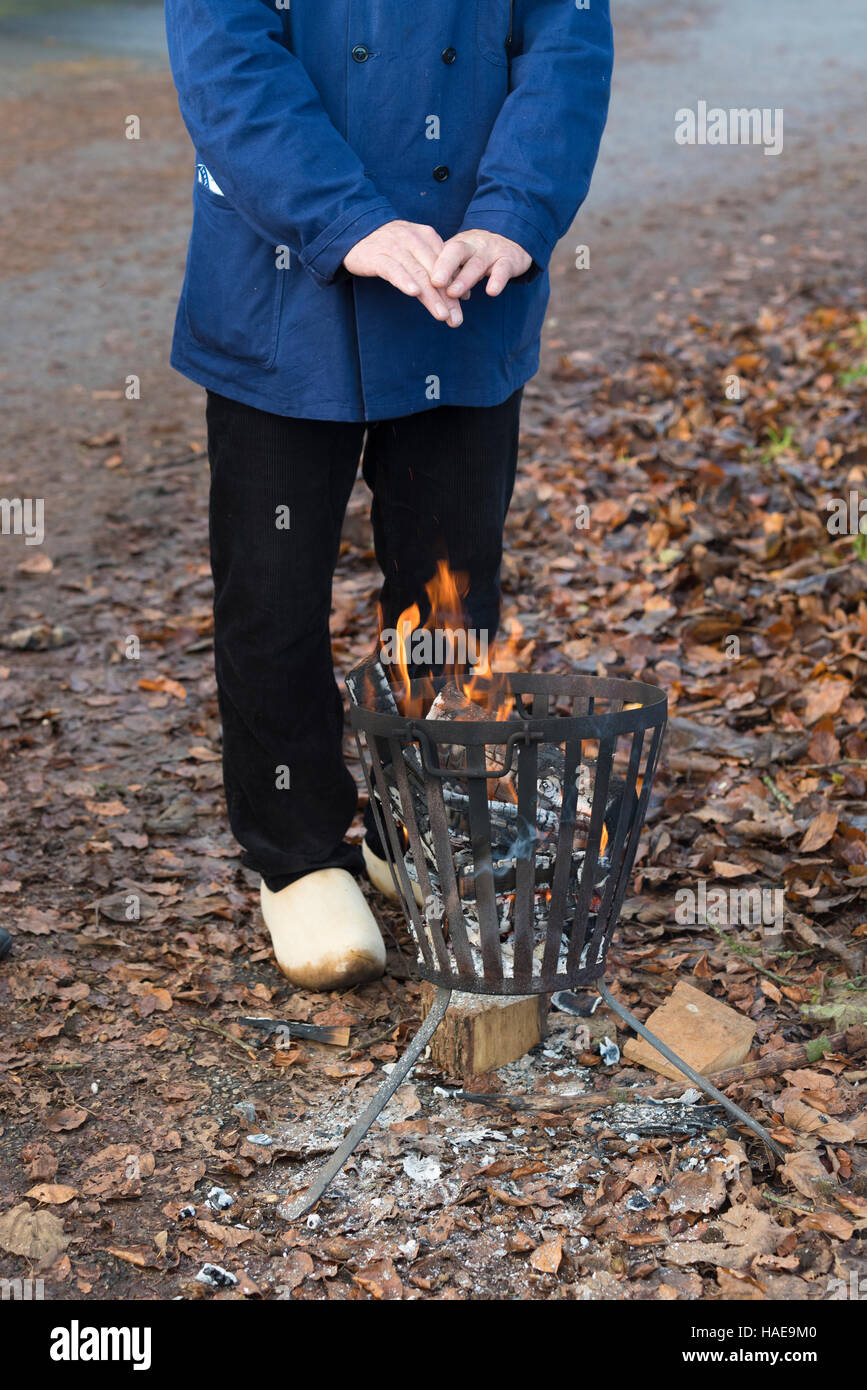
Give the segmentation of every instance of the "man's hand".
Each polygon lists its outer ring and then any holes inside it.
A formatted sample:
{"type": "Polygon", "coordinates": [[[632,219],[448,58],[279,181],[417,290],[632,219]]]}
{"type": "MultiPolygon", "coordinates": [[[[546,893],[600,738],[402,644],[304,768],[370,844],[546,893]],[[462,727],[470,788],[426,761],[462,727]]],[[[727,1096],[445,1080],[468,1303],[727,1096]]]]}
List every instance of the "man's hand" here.
{"type": "Polygon", "coordinates": [[[443,245],[431,275],[433,287],[445,288],[448,296],[453,298],[464,297],[485,275],[489,276],[486,291],[489,296],[498,296],[510,280],[525,273],[532,265],[532,256],[517,243],[501,235],[483,230],[468,230],[453,237],[443,245]]]}
{"type": "Polygon", "coordinates": [[[444,247],[442,239],[433,227],[401,220],[394,220],[384,225],[357,243],[344,258],[344,266],[352,275],[382,278],[407,295],[418,299],[436,319],[457,328],[462,322],[463,316],[455,294],[447,295],[431,283],[431,273],[444,247]]]}

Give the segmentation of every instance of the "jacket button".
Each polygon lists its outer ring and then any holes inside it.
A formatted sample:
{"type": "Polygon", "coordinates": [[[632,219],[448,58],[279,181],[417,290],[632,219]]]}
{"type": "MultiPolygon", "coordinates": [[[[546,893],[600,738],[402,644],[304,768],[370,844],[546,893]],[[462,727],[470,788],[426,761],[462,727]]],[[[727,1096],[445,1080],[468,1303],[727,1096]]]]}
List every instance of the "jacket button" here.
{"type": "Polygon", "coordinates": [[[454,63],[457,56],[456,49],[453,47],[448,47],[441,53],[442,60],[445,64],[450,65],[454,63]]]}
{"type": "Polygon", "coordinates": [[[445,182],[450,176],[450,171],[448,167],[444,165],[439,165],[433,171],[433,176],[436,181],[441,182],[445,182]]]}
{"type": "Polygon", "coordinates": [[[357,62],[361,63],[367,61],[370,55],[369,49],[363,45],[357,45],[352,48],[351,53],[352,58],[357,62]]]}

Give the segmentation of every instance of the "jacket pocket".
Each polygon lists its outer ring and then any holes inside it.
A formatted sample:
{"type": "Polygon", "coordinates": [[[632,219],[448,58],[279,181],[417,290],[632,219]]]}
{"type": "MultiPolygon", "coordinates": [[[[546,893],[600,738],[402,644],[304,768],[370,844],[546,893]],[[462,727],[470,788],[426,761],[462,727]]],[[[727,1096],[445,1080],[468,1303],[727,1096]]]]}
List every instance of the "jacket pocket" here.
{"type": "Polygon", "coordinates": [[[512,361],[520,357],[540,340],[549,298],[549,293],[543,279],[538,278],[534,281],[526,284],[509,283],[502,293],[504,304],[504,350],[507,361],[512,361]]]}
{"type": "Polygon", "coordinates": [[[284,272],[277,268],[277,251],[246,223],[224,197],[214,193],[198,182],[194,186],[194,216],[187,263],[185,295],[187,323],[192,336],[203,346],[254,366],[270,367],[276,358],[283,290],[284,272]]]}
{"type": "Polygon", "coordinates": [[[510,31],[510,22],[512,6],[511,0],[476,0],[477,10],[476,30],[477,44],[480,51],[487,60],[499,66],[507,67],[509,59],[506,46],[510,31]]]}

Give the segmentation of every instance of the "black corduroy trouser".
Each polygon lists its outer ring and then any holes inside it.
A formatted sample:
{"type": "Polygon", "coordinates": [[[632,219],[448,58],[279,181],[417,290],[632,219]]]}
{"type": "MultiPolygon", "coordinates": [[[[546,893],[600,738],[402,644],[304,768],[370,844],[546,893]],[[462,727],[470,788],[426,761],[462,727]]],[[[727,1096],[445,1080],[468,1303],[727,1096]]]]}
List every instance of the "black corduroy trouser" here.
{"type": "MultiPolygon", "coordinates": [[[[248,867],[259,872],[273,892],[316,868],[339,867],[360,872],[360,852],[343,839],[357,809],[356,785],[342,758],[344,708],[333,670],[329,626],[333,582],[344,514],[359,464],[372,496],[371,515],[376,556],[384,578],[380,596],[384,627],[395,627],[400,613],[414,602],[426,613],[425,587],[441,557],[470,577],[464,604],[466,624],[493,641],[499,621],[502,538],[516,473],[521,389],[493,408],[441,406],[410,416],[374,422],[331,422],[278,416],[209,392],[207,404],[211,563],[214,582],[215,664],[223,738],[223,771],[229,821],[248,867]]],[[[369,842],[381,853],[369,810],[366,819],[369,842]]]]}

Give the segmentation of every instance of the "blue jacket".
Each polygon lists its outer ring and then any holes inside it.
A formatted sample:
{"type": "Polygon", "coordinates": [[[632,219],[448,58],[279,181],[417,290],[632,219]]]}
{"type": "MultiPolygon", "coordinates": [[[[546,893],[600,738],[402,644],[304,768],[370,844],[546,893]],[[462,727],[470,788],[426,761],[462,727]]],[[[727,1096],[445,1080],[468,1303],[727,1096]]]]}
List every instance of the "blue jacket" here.
{"type": "Polygon", "coordinates": [[[537,371],[540,333],[549,295],[548,260],[587,194],[607,114],[613,52],[608,0],[290,0],[165,0],[169,49],[180,107],[197,154],[192,230],[172,352],[172,365],[202,386],[259,408],[285,415],[344,421],[389,419],[444,404],[494,406],[537,371]],[[491,299],[482,280],[462,307],[465,321],[457,330],[436,322],[421,304],[379,279],[352,277],[341,264],[354,243],[395,218],[427,223],[445,239],[462,230],[482,227],[520,243],[534,259],[529,273],[491,299]]]}

